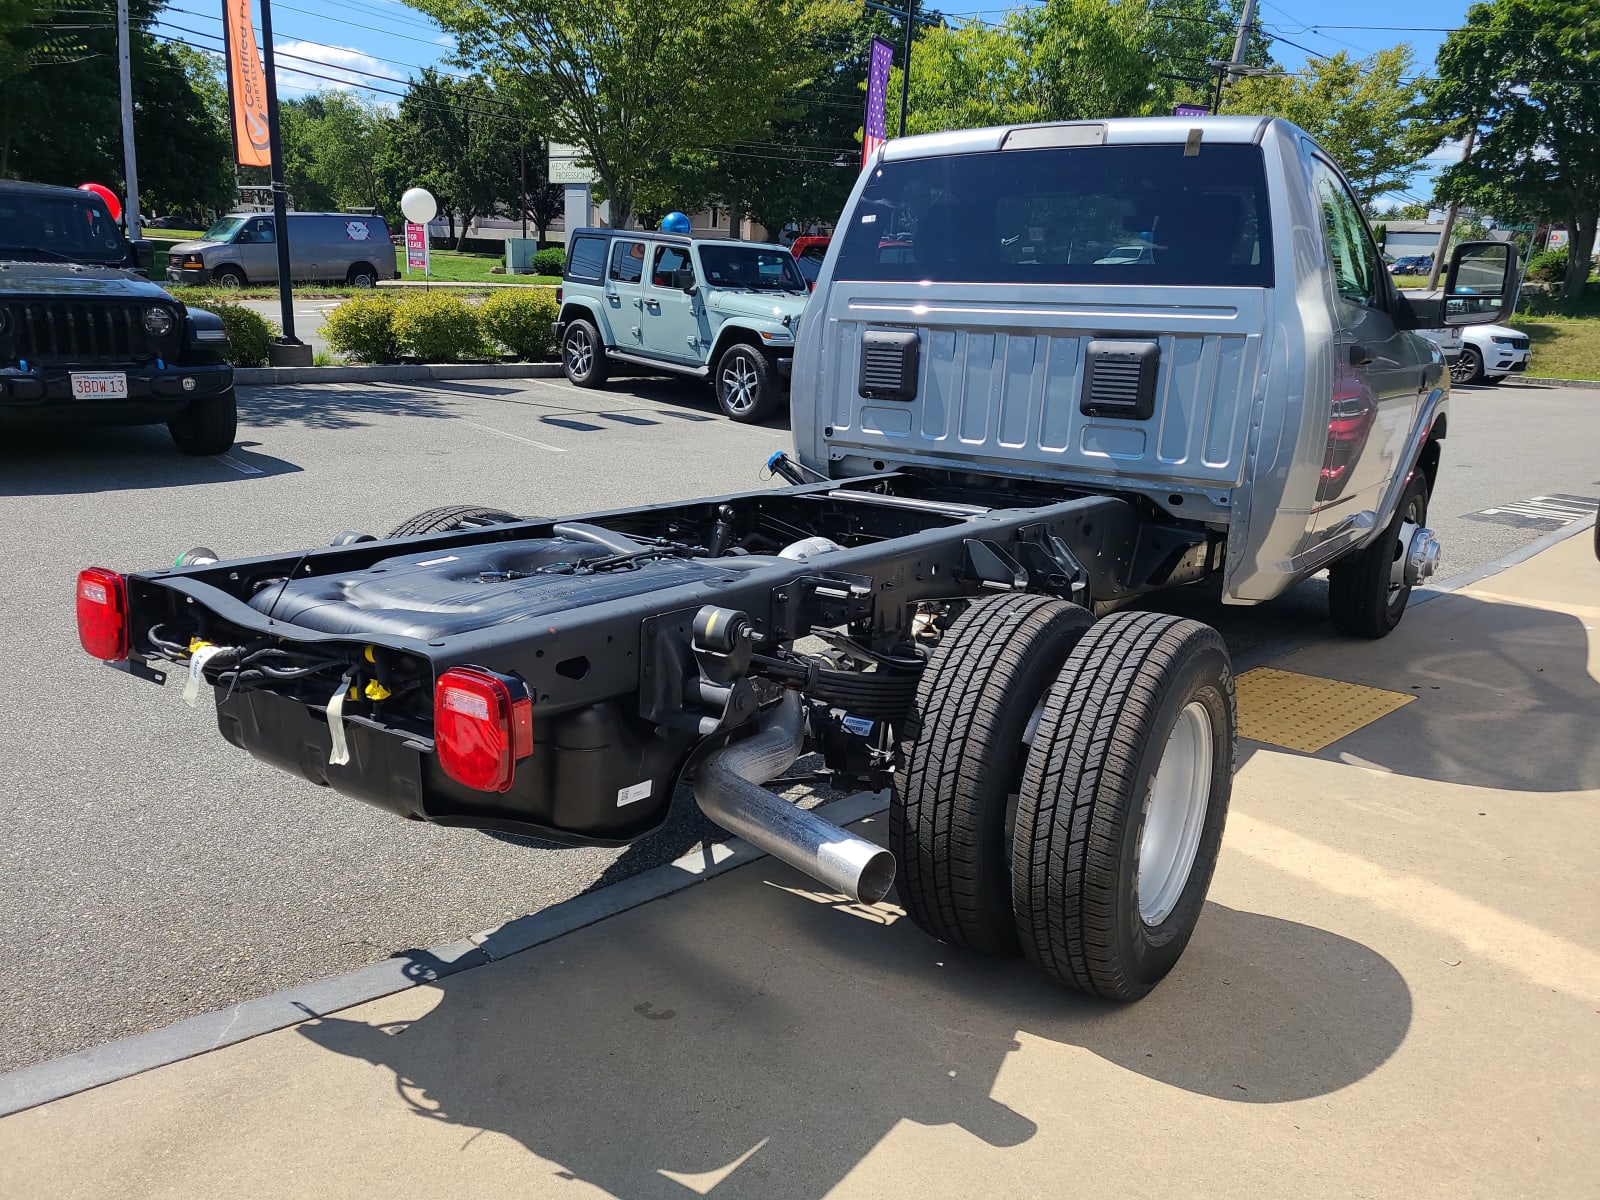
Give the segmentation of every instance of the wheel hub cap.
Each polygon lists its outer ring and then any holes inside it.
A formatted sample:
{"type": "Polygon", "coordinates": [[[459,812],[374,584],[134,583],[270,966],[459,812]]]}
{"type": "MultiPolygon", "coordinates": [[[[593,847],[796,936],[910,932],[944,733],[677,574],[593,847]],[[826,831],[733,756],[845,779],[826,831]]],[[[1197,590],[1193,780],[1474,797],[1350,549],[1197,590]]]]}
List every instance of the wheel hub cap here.
{"type": "Polygon", "coordinates": [[[587,375],[593,358],[593,350],[586,335],[580,333],[569,338],[567,345],[567,356],[569,368],[573,374],[581,376],[587,375]]]}
{"type": "Polygon", "coordinates": [[[737,358],[722,371],[722,382],[724,398],[728,407],[739,412],[746,412],[753,406],[757,384],[755,368],[743,358],[737,358]]]}
{"type": "Polygon", "coordinates": [[[1411,536],[1405,557],[1404,578],[1406,586],[1415,586],[1434,576],[1441,551],[1439,540],[1431,528],[1417,527],[1411,536]]]}
{"type": "Polygon", "coordinates": [[[1205,823],[1213,770],[1212,723],[1209,710],[1197,700],[1184,707],[1167,741],[1146,804],[1138,855],[1135,889],[1141,919],[1149,926],[1158,926],[1172,913],[1187,885],[1205,823]]]}

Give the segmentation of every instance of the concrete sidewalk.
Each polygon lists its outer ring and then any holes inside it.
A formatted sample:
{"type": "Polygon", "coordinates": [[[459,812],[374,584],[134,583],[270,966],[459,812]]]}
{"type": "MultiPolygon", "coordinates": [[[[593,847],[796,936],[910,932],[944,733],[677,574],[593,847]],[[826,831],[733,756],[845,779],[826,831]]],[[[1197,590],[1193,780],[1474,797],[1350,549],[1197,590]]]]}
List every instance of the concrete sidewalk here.
{"type": "Polygon", "coordinates": [[[767,859],[513,957],[0,1120],[8,1196],[476,1196],[758,1197],[1595,1196],[1600,1176],[1600,903],[1600,573],[1586,532],[1519,566],[1418,606],[1384,643],[1326,642],[1272,666],[1404,693],[1415,700],[1313,755],[1245,742],[1212,902],[1179,969],[1143,1003],[1115,1009],[1056,990],[1027,964],[979,962],[924,937],[891,905],[850,905],[767,859]]]}

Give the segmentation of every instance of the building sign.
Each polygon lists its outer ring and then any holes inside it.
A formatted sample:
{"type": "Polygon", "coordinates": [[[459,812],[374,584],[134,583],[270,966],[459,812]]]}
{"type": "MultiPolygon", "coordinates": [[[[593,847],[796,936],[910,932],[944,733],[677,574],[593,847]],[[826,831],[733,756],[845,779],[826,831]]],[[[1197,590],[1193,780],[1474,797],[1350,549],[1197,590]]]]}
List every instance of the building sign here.
{"type": "Polygon", "coordinates": [[[548,179],[551,184],[593,184],[596,180],[593,168],[580,166],[577,159],[584,153],[580,147],[550,142],[549,146],[548,179]]]}
{"type": "Polygon", "coordinates": [[[407,271],[416,270],[427,272],[429,267],[429,243],[426,225],[407,221],[406,226],[406,263],[407,271]]]}
{"type": "Polygon", "coordinates": [[[862,170],[866,168],[877,151],[887,139],[885,111],[890,72],[893,59],[893,46],[875,37],[871,44],[862,141],[862,170]]]}
{"type": "Polygon", "coordinates": [[[1211,110],[1208,106],[1195,104],[1176,104],[1173,111],[1175,116],[1206,116],[1211,115],[1211,110]]]}
{"type": "Polygon", "coordinates": [[[223,23],[227,83],[236,162],[242,166],[270,166],[269,132],[264,74],[253,27],[250,0],[224,0],[223,23]]]}

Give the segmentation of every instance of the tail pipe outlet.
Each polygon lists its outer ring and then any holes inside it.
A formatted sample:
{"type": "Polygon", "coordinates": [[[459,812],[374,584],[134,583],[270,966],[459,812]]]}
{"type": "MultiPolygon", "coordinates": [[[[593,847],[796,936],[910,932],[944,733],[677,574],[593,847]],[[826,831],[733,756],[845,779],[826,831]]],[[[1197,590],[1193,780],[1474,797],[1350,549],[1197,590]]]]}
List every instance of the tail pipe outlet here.
{"type": "Polygon", "coordinates": [[[779,705],[765,716],[757,734],[712,753],[697,768],[694,790],[699,807],[713,822],[832,889],[862,903],[875,903],[887,896],[895,877],[895,860],[890,852],[766,790],[762,784],[782,773],[797,759],[803,746],[804,720],[799,693],[787,692],[779,705]]]}

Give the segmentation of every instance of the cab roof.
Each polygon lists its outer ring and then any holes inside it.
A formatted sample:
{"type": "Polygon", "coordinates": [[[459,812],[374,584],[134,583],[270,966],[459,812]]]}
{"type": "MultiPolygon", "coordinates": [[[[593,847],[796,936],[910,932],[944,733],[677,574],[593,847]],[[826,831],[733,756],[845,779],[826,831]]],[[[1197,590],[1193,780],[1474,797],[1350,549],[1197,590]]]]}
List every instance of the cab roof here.
{"type": "Polygon", "coordinates": [[[1263,140],[1271,126],[1281,126],[1287,131],[1295,128],[1286,121],[1257,116],[1163,116],[1002,126],[918,135],[889,141],[881,152],[884,162],[1001,150],[1094,145],[1185,144],[1193,131],[1199,131],[1202,143],[1249,143],[1263,140]]]}

